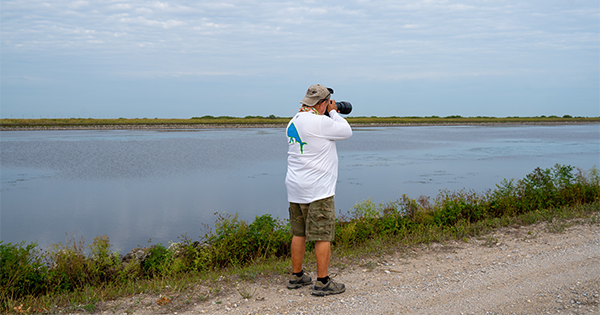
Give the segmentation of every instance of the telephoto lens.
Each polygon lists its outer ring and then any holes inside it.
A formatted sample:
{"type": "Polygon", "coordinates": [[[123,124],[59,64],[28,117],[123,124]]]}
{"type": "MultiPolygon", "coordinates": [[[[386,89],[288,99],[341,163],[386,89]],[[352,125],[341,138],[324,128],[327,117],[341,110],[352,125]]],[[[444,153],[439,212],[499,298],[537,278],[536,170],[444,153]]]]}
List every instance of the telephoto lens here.
{"type": "MultiPolygon", "coordinates": [[[[344,101],[339,101],[341,102],[336,102],[337,109],[340,114],[346,114],[344,115],[350,114],[352,110],[352,106],[350,102],[344,101]]],[[[330,94],[334,94],[334,90],[331,88],[327,87],[328,90],[330,94]]],[[[325,115],[329,116],[329,113],[326,111],[325,115]]]]}
{"type": "Polygon", "coordinates": [[[350,114],[352,110],[352,106],[350,102],[344,101],[339,101],[341,102],[336,102],[337,108],[340,114],[346,114],[344,115],[350,114]]]}
{"type": "MultiPolygon", "coordinates": [[[[340,114],[344,114],[345,115],[349,114],[352,110],[352,106],[350,102],[344,101],[339,101],[341,102],[336,102],[337,109],[340,114]]],[[[329,116],[329,112],[326,111],[324,115],[329,116]]]]}

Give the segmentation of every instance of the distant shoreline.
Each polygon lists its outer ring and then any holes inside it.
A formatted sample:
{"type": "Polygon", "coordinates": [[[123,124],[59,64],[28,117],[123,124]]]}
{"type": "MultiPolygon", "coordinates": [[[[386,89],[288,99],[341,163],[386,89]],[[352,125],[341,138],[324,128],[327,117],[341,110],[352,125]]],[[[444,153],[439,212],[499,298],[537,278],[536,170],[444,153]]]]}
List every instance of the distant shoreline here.
{"type": "MultiPolygon", "coordinates": [[[[0,126],[0,131],[28,131],[61,130],[186,130],[209,129],[225,129],[248,128],[285,128],[286,124],[138,124],[124,124],[114,125],[109,124],[105,125],[81,125],[59,126],[0,126]]],[[[568,125],[579,125],[600,124],[600,121],[568,121],[564,122],[552,121],[543,121],[539,122],[531,121],[526,121],[522,122],[476,122],[470,123],[466,122],[430,123],[351,123],[351,127],[390,127],[435,126],[486,126],[503,125],[508,126],[512,125],[516,126],[523,125],[553,126],[568,125]]]]}

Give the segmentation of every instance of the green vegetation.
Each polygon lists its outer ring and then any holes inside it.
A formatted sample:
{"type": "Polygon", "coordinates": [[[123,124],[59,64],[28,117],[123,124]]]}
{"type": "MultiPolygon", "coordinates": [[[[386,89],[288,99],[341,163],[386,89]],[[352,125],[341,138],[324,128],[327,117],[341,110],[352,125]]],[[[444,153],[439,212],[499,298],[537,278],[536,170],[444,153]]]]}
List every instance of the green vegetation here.
{"type": "MultiPolygon", "coordinates": [[[[238,117],[205,115],[200,117],[193,117],[189,119],[151,119],[147,118],[131,119],[122,118],[114,119],[69,118],[18,119],[0,119],[0,127],[17,127],[21,128],[32,127],[78,127],[111,126],[131,127],[140,126],[159,126],[163,125],[174,126],[220,126],[235,125],[239,126],[250,125],[267,125],[278,126],[287,124],[291,117],[278,117],[274,115],[264,116],[247,116],[243,118],[238,117]]],[[[600,122],[600,117],[574,117],[567,115],[560,117],[556,116],[522,117],[506,117],[502,118],[478,116],[474,117],[463,117],[457,114],[445,117],[432,116],[426,117],[393,117],[356,117],[350,116],[346,118],[352,125],[371,124],[466,124],[489,123],[565,123],[600,122]]]]}
{"type": "Polygon", "coordinates": [[[38,119],[0,119],[0,127],[67,127],[120,126],[124,127],[147,126],[159,126],[163,125],[176,126],[191,126],[206,125],[210,126],[229,125],[274,125],[287,124],[290,118],[283,118],[272,115],[267,117],[255,116],[248,116],[244,118],[225,116],[214,117],[214,116],[207,115],[200,117],[193,117],[190,119],[162,119],[156,118],[152,119],[144,118],[128,119],[124,118],[112,119],[76,118],[38,119]]]}
{"type": "MultiPolygon", "coordinates": [[[[35,243],[4,244],[0,241],[0,312],[55,312],[61,309],[71,311],[94,311],[98,302],[141,293],[162,294],[158,303],[169,303],[175,297],[186,303],[205,300],[210,295],[218,295],[221,289],[218,279],[236,276],[240,281],[253,281],[258,274],[271,273],[280,274],[289,272],[290,235],[288,223],[265,215],[257,217],[251,224],[239,219],[237,215],[220,214],[213,229],[206,227],[206,233],[200,241],[193,241],[182,235],[181,242],[172,244],[167,248],[159,244],[141,250],[135,255],[121,259],[118,253],[112,252],[108,236],[97,236],[89,247],[89,255],[84,255],[84,241],[73,236],[65,245],[60,243],[52,246],[46,251],[39,250],[35,243]],[[200,282],[209,287],[211,291],[200,292],[196,289],[200,282]]],[[[560,233],[566,228],[568,219],[583,218],[588,224],[600,224],[598,217],[600,210],[600,173],[596,167],[588,171],[576,170],[570,166],[557,165],[548,169],[536,169],[521,180],[505,180],[494,189],[486,192],[462,191],[453,192],[443,191],[433,200],[423,196],[415,200],[405,195],[395,202],[377,204],[368,199],[358,203],[349,212],[338,217],[336,224],[336,240],[333,245],[333,264],[337,256],[350,257],[362,255],[376,255],[422,243],[438,242],[484,235],[497,227],[526,225],[545,221],[550,232],[560,233]]],[[[252,296],[252,290],[243,286],[237,288],[239,294],[247,298],[252,296]]],[[[308,266],[315,265],[307,254],[308,266]]],[[[492,237],[486,243],[495,243],[492,237]]]]}
{"type": "Polygon", "coordinates": [[[463,117],[459,115],[453,115],[444,117],[435,116],[423,117],[373,117],[348,117],[347,119],[352,125],[369,124],[430,124],[434,125],[453,124],[477,124],[504,123],[508,124],[513,123],[517,124],[524,123],[571,123],[594,122],[600,122],[600,117],[573,117],[566,115],[561,118],[556,116],[524,117],[501,117],[503,118],[481,116],[473,117],[463,117]]]}

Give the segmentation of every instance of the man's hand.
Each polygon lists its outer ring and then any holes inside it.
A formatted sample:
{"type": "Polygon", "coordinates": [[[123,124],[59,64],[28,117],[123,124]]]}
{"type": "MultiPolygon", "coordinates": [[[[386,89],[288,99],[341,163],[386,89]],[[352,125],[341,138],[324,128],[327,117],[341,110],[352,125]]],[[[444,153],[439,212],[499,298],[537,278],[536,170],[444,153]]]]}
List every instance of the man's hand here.
{"type": "Polygon", "coordinates": [[[327,106],[327,112],[331,112],[329,111],[334,110],[337,112],[338,112],[337,110],[337,106],[335,102],[335,100],[329,100],[329,104],[327,106]]]}

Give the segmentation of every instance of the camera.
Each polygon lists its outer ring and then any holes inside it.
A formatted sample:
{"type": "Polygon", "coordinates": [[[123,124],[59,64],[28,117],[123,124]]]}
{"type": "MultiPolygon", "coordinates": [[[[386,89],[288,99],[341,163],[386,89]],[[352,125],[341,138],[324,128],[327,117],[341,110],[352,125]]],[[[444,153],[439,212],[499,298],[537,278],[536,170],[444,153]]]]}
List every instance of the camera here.
{"type": "MultiPolygon", "coordinates": [[[[350,102],[346,101],[342,101],[338,102],[336,100],[336,104],[338,112],[345,115],[350,114],[352,110],[352,106],[350,102]]],[[[328,87],[327,90],[331,93],[329,94],[334,94],[334,90],[333,89],[328,87]]],[[[326,111],[325,115],[329,116],[329,113],[326,111]]]]}
{"type": "Polygon", "coordinates": [[[336,102],[336,105],[338,110],[340,114],[346,114],[344,115],[350,114],[352,110],[352,106],[350,102],[344,101],[339,101],[341,102],[336,102]]]}

